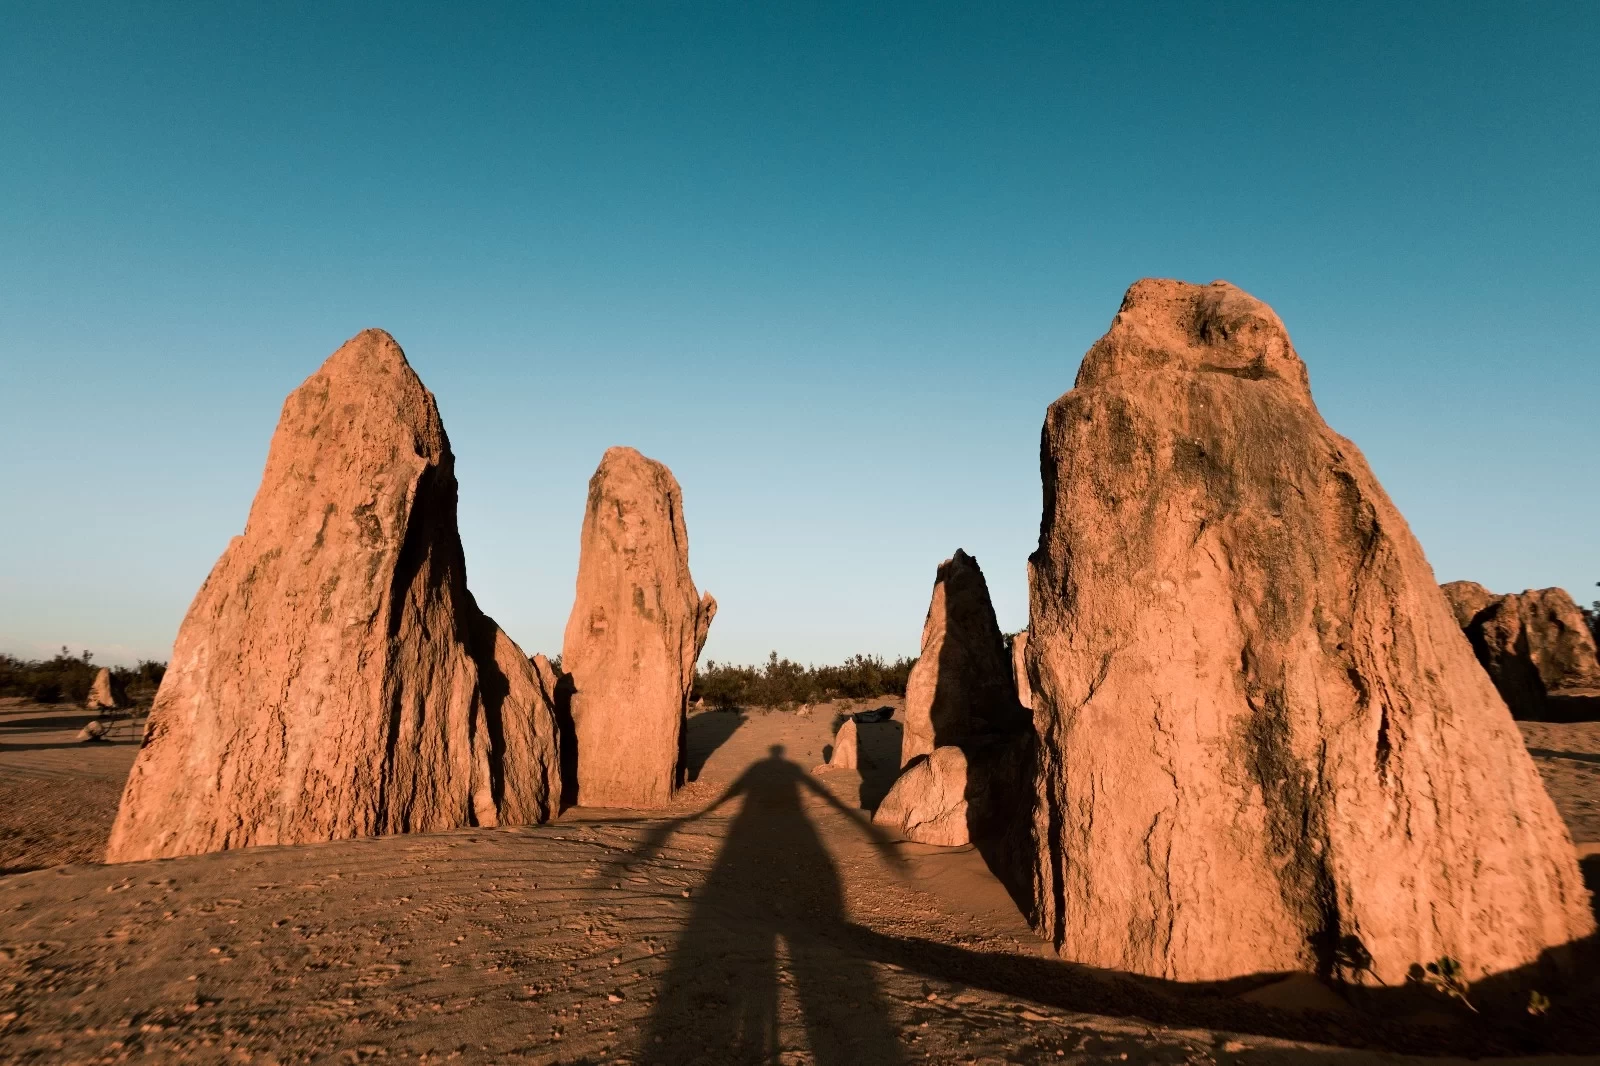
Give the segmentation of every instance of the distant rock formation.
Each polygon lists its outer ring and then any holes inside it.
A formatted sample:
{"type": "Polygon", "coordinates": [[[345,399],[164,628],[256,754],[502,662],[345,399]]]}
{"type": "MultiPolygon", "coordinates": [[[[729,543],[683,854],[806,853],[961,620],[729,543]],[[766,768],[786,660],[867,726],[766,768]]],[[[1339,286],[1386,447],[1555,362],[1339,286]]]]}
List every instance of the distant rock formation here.
{"type": "Polygon", "coordinates": [[[1018,702],[1023,708],[1031,711],[1033,705],[1031,688],[1026,669],[1026,651],[1028,639],[1028,630],[1022,630],[1013,638],[1012,651],[1012,659],[1013,673],[1018,702]]]}
{"type": "Polygon", "coordinates": [[[286,399],[243,536],[234,538],[200,589],[182,625],[111,835],[107,861],[124,861],[252,846],[544,820],[553,814],[560,789],[555,720],[528,658],[476,605],[468,589],[457,526],[454,460],[433,399],[388,334],[370,329],[351,339],[286,399]]]}
{"type": "Polygon", "coordinates": [[[827,763],[829,768],[839,768],[860,769],[860,762],[857,724],[854,718],[847,718],[836,733],[827,763]]]}
{"type": "Polygon", "coordinates": [[[1456,581],[1441,586],[1478,659],[1516,719],[1563,721],[1600,719],[1600,663],[1594,639],[1581,610],[1563,588],[1528,590],[1520,594],[1496,595],[1473,581],[1456,581]]]}
{"type": "Polygon", "coordinates": [[[119,709],[128,707],[128,700],[123,686],[109,668],[101,668],[97,673],[85,702],[85,707],[90,710],[119,709]]]}
{"type": "Polygon", "coordinates": [[[684,736],[687,702],[697,660],[717,607],[712,596],[698,597],[688,566],[688,544],[680,487],[667,467],[630,448],[609,448],[591,480],[582,530],[576,600],[565,631],[561,666],[572,679],[571,714],[577,745],[577,803],[586,806],[653,808],[664,806],[682,781],[686,767],[684,736]]]}
{"type": "Polygon", "coordinates": [[[1474,977],[1522,966],[1595,928],[1571,841],[1500,698],[1473,659],[1418,544],[1355,447],[1326,427],[1311,399],[1306,370],[1273,310],[1232,285],[1143,280],[1130,288],[1109,331],[1084,357],[1074,389],[1050,406],[1041,443],[1044,507],[1038,549],[1030,559],[1029,673],[1040,746],[1034,921],[1062,955],[1088,964],[1189,982],[1296,969],[1400,983],[1412,964],[1452,956],[1474,977]]]}
{"type": "Polygon", "coordinates": [[[964,743],[970,737],[989,734],[1014,734],[1027,728],[1027,714],[1018,702],[1010,665],[982,571],[974,558],[959,550],[939,566],[922,637],[920,657],[908,675],[902,765],[939,747],[964,743]]]}

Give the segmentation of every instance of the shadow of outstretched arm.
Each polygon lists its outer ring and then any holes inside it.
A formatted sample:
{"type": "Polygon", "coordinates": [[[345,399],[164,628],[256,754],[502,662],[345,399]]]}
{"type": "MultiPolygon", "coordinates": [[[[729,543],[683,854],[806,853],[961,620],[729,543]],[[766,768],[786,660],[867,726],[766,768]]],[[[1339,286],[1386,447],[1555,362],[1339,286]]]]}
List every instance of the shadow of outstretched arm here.
{"type": "Polygon", "coordinates": [[[705,808],[690,814],[670,819],[652,828],[626,858],[615,860],[605,865],[596,882],[607,881],[634,864],[647,861],[662,850],[672,835],[684,827],[712,813],[748,789],[746,775],[738,779],[717,799],[705,808]]]}
{"type": "Polygon", "coordinates": [[[850,819],[889,864],[899,873],[907,868],[906,860],[894,846],[896,842],[857,810],[851,808],[841,802],[827,789],[816,782],[802,771],[796,775],[804,786],[850,819]]]}

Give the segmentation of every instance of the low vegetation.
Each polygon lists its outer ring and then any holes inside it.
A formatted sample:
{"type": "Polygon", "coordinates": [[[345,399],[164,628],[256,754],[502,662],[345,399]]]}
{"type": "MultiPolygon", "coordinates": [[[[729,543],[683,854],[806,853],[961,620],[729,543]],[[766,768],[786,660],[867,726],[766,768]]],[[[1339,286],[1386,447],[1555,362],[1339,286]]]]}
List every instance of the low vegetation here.
{"type": "MultiPolygon", "coordinates": [[[[27,660],[0,653],[0,697],[20,697],[42,703],[85,702],[99,667],[94,664],[92,653],[86,650],[75,657],[64,645],[56,656],[47,660],[27,660]]],[[[122,684],[129,697],[135,700],[153,695],[165,673],[166,663],[141,660],[134,668],[112,667],[112,673],[122,684]]]]}
{"type": "Polygon", "coordinates": [[[902,658],[889,662],[878,656],[856,654],[840,665],[802,665],[778,656],[774,650],[763,666],[745,666],[708,661],[697,670],[691,698],[717,708],[729,709],[744,706],[790,706],[843,698],[866,699],[903,694],[915,658],[902,658]]]}

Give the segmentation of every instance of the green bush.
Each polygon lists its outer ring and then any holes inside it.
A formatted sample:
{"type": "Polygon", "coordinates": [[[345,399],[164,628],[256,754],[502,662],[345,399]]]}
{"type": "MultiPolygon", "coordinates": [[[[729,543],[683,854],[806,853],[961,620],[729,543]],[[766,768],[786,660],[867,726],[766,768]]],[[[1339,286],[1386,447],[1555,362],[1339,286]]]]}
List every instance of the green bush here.
{"type": "Polygon", "coordinates": [[[779,656],[773,651],[764,665],[757,667],[707,661],[697,672],[691,698],[724,709],[746,706],[786,706],[844,698],[866,699],[904,694],[908,675],[916,659],[904,658],[889,662],[878,656],[856,654],[840,665],[804,666],[779,656]]]}
{"type": "MultiPolygon", "coordinates": [[[[0,653],[0,696],[23,697],[42,703],[56,703],[65,700],[78,703],[85,702],[99,668],[93,662],[93,654],[87,650],[76,656],[64,647],[50,660],[27,660],[0,653]]],[[[116,667],[111,671],[131,698],[152,697],[165,673],[166,663],[144,660],[132,668],[116,667]]]]}

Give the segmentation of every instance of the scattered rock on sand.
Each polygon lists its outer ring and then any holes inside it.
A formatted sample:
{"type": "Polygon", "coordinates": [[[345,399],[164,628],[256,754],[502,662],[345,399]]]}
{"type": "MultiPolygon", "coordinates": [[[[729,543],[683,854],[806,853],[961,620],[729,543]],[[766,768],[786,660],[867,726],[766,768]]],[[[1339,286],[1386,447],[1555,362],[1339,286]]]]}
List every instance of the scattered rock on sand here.
{"type": "Polygon", "coordinates": [[[1517,719],[1555,721],[1600,719],[1600,664],[1593,636],[1580,609],[1563,588],[1528,590],[1520,594],[1498,595],[1473,582],[1458,581],[1442,586],[1479,661],[1517,719]]]}
{"type": "Polygon", "coordinates": [[[182,625],[111,835],[108,861],[125,861],[249,846],[544,820],[553,813],[560,787],[553,714],[527,657],[477,606],[468,590],[456,519],[457,488],[451,451],[433,399],[387,333],[369,329],[347,342],[286,400],[243,536],[234,538],[199,591],[182,625]]]}
{"type": "Polygon", "coordinates": [[[1188,982],[1298,969],[1363,979],[1351,962],[1370,954],[1370,972],[1392,986],[1419,960],[1460,959],[1470,979],[1532,963],[1548,949],[1587,936],[1595,927],[1570,839],[1501,700],[1474,659],[1416,541],[1355,447],[1325,426],[1312,401],[1305,367],[1272,309],[1231,285],[1144,280],[1131,287],[1109,331],[1083,359],[1075,388],[1050,407],[1043,436],[1044,513],[1038,549],[1030,559],[1030,636],[1026,652],[1040,743],[1035,923],[1063,955],[1084,963],[1188,982]]]}
{"type": "Polygon", "coordinates": [[[101,668],[95,678],[85,702],[85,707],[90,710],[111,709],[121,709],[128,707],[128,700],[122,684],[112,673],[109,668],[101,668]]]}
{"type": "Polygon", "coordinates": [[[681,489],[668,468],[628,447],[608,449],[591,481],[582,530],[576,600],[565,631],[562,665],[572,678],[571,712],[577,743],[577,803],[586,806],[653,808],[664,806],[685,776],[683,733],[689,689],[717,605],[709,594],[699,598],[690,574],[681,489]]]}
{"type": "Polygon", "coordinates": [[[959,550],[939,566],[923,633],[920,656],[908,676],[902,765],[946,745],[959,745],[973,735],[1015,733],[1026,729],[1027,715],[1017,701],[1010,665],[982,571],[974,558],[959,550]]]}
{"type": "Polygon", "coordinates": [[[80,743],[103,740],[110,734],[110,725],[98,720],[91,720],[84,725],[76,735],[75,739],[80,743]]]}

